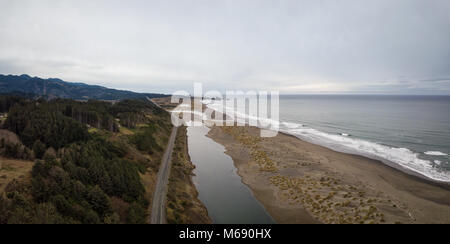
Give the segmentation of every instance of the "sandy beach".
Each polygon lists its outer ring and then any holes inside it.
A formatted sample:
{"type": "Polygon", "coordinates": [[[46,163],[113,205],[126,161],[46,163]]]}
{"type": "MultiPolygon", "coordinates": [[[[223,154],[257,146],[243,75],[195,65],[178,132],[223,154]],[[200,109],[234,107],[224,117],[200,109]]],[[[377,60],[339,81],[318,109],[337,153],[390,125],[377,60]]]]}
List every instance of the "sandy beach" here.
{"type": "Polygon", "coordinates": [[[421,223],[450,223],[450,185],[432,183],[414,176],[407,175],[378,161],[358,156],[336,152],[326,148],[303,141],[290,135],[280,134],[273,138],[259,138],[259,129],[251,127],[213,127],[208,135],[213,140],[225,146],[227,154],[231,156],[244,183],[250,187],[256,197],[264,206],[277,223],[284,224],[314,224],[319,223],[340,224],[345,223],[386,224],[402,223],[406,224],[421,223]]]}

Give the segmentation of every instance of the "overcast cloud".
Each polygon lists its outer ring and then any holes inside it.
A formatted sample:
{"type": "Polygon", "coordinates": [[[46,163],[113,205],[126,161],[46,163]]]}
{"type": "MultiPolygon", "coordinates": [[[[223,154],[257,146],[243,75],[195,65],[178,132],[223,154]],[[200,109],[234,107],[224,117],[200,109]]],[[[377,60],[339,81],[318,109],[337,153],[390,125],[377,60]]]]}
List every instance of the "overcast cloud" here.
{"type": "Polygon", "coordinates": [[[182,89],[192,90],[193,82],[203,82],[207,89],[258,89],[275,89],[285,93],[385,93],[408,94],[450,94],[450,0],[395,0],[313,1],[217,0],[127,1],[71,0],[0,0],[0,74],[28,74],[45,78],[56,77],[69,81],[80,82],[143,92],[171,92],[182,89]]]}

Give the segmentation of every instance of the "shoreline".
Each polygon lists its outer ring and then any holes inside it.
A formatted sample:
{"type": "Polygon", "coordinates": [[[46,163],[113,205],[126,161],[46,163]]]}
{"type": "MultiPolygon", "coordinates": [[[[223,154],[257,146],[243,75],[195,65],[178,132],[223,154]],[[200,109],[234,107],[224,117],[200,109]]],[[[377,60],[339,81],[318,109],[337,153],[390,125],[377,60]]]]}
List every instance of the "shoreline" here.
{"type": "MultiPolygon", "coordinates": [[[[361,156],[363,157],[382,162],[384,164],[390,167],[403,172],[407,174],[415,177],[422,178],[427,181],[445,185],[450,189],[450,181],[446,179],[447,180],[436,178],[432,178],[435,176],[428,175],[424,172],[413,167],[399,163],[379,155],[368,155],[362,152],[358,152],[347,149],[337,149],[336,147],[326,146],[324,142],[319,142],[311,140],[306,139],[306,140],[300,137],[290,133],[285,130],[279,130],[277,132],[288,136],[292,136],[300,140],[316,145],[327,148],[334,151],[341,153],[361,156]]],[[[207,108],[211,109],[215,111],[214,113],[221,112],[213,108],[208,106],[207,104],[203,104],[203,112],[207,108]]],[[[232,119],[225,113],[223,119],[232,119]]],[[[249,126],[249,123],[246,118],[245,126],[249,126]]],[[[402,149],[404,148],[395,148],[398,149],[402,149]]],[[[409,150],[411,149],[406,148],[405,149],[409,150]]],[[[255,127],[254,125],[250,127],[255,127]]]]}
{"type": "Polygon", "coordinates": [[[450,184],[434,180],[413,171],[401,168],[378,159],[373,159],[360,155],[336,151],[320,145],[305,141],[293,135],[281,131],[276,138],[257,139],[260,128],[246,126],[242,132],[242,127],[212,127],[207,136],[226,148],[226,154],[231,157],[242,182],[251,189],[252,193],[276,222],[281,224],[292,223],[306,224],[331,223],[450,223],[450,184]]]}
{"type": "MultiPolygon", "coordinates": [[[[247,145],[242,138],[252,134],[256,135],[259,129],[252,127],[244,127],[244,131],[226,133],[223,128],[213,127],[208,135],[213,140],[223,145],[227,149],[226,153],[231,156],[244,184],[248,186],[277,223],[450,223],[450,188],[448,184],[429,181],[420,177],[408,174],[377,160],[356,155],[337,152],[327,148],[304,141],[297,137],[282,132],[275,138],[262,139],[253,145],[247,145]],[[258,165],[249,148],[268,155],[266,161],[274,161],[274,168],[258,165]],[[330,181],[337,184],[331,186],[330,181]],[[278,150],[281,154],[275,155],[278,150]],[[327,182],[321,181],[325,178],[327,182]]],[[[240,130],[236,127],[227,127],[226,129],[240,130]]]]}
{"type": "Polygon", "coordinates": [[[434,185],[438,187],[441,187],[447,190],[450,190],[450,182],[447,182],[435,180],[417,172],[407,168],[405,168],[393,162],[386,160],[371,158],[367,156],[361,155],[354,153],[341,152],[318,144],[306,141],[294,135],[281,131],[278,133],[293,138],[322,148],[330,150],[334,152],[339,153],[350,155],[357,157],[360,157],[365,160],[372,160],[385,166],[392,170],[398,171],[404,174],[405,177],[410,177],[414,180],[421,181],[424,183],[434,185]]]}

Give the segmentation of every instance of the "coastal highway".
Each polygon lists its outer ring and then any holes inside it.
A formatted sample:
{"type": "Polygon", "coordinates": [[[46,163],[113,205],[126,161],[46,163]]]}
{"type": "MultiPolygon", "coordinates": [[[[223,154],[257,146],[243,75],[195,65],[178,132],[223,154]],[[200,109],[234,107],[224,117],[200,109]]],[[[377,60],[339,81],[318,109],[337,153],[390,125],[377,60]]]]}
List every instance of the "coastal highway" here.
{"type": "Polygon", "coordinates": [[[166,199],[170,174],[173,149],[175,141],[177,135],[178,127],[173,127],[169,141],[165,152],[163,156],[157,179],[155,190],[153,197],[151,217],[151,224],[166,224],[166,199]]]}
{"type": "MultiPolygon", "coordinates": [[[[166,150],[163,156],[157,178],[157,180],[153,197],[151,215],[150,224],[166,224],[166,210],[167,196],[168,186],[171,168],[172,162],[172,155],[176,137],[177,135],[178,127],[173,127],[166,150]]],[[[156,106],[163,109],[160,105],[147,97],[148,101],[152,102],[156,106]]]]}
{"type": "MultiPolygon", "coordinates": [[[[173,148],[175,143],[178,127],[173,127],[166,150],[163,156],[157,178],[157,180],[153,197],[152,206],[151,217],[150,224],[166,224],[166,211],[167,193],[170,174],[171,169],[173,148]]],[[[151,102],[156,106],[163,109],[161,106],[149,98],[147,96],[147,100],[151,102]]]]}
{"type": "Polygon", "coordinates": [[[146,97],[147,100],[152,103],[159,108],[163,109],[159,104],[155,102],[151,99],[148,97],[146,97]]]}

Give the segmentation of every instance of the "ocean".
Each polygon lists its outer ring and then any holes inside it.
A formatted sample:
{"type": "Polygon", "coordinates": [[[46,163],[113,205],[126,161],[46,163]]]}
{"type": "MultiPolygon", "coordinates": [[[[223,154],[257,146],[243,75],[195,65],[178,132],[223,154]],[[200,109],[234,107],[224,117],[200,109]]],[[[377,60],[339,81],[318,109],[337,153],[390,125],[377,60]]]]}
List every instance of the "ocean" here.
{"type": "MultiPolygon", "coordinates": [[[[450,96],[403,96],[381,95],[285,95],[280,97],[280,131],[297,137],[303,140],[329,148],[336,151],[359,155],[378,160],[405,172],[436,181],[445,182],[450,182],[450,96]]],[[[207,106],[216,109],[220,108],[222,101],[218,101],[207,106]]]]}

